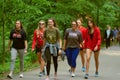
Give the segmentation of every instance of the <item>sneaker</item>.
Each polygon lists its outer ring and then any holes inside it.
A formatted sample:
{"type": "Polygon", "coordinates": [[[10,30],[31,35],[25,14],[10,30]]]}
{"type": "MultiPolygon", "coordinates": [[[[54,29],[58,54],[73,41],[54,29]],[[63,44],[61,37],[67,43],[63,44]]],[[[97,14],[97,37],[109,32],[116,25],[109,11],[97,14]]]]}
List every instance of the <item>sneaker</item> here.
{"type": "Polygon", "coordinates": [[[98,77],[99,76],[97,71],[96,73],[95,71],[95,77],[98,77]]]}
{"type": "Polygon", "coordinates": [[[85,77],[83,78],[88,79],[88,76],[90,75],[86,74],[85,73],[85,77]]]}
{"type": "Polygon", "coordinates": [[[12,79],[13,79],[12,76],[11,77],[8,73],[7,78],[12,79]]]}
{"type": "Polygon", "coordinates": [[[45,80],[50,80],[48,76],[45,80]]]}
{"type": "Polygon", "coordinates": [[[44,67],[43,74],[46,75],[47,74],[46,67],[45,65],[44,67]]]}
{"type": "Polygon", "coordinates": [[[84,67],[82,67],[82,71],[85,72],[86,70],[86,68],[84,67]]]}
{"type": "Polygon", "coordinates": [[[22,78],[23,78],[23,74],[20,74],[19,77],[22,78]]]}
{"type": "Polygon", "coordinates": [[[45,75],[45,71],[43,70],[42,74],[43,72],[43,75],[45,75]]]}
{"type": "Polygon", "coordinates": [[[54,73],[54,78],[57,79],[57,72],[54,73]]]}
{"type": "Polygon", "coordinates": [[[75,77],[75,74],[73,73],[70,74],[72,75],[70,76],[75,77]]]}
{"type": "Polygon", "coordinates": [[[43,72],[40,72],[39,75],[39,77],[43,76],[43,72]]]}

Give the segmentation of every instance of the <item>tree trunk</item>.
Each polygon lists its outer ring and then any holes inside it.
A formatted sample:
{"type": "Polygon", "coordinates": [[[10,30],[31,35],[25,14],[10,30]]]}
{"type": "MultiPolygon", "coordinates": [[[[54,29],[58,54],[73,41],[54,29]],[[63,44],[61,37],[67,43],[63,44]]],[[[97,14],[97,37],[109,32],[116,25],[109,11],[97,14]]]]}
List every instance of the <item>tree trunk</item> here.
{"type": "Polygon", "coordinates": [[[5,0],[3,2],[3,10],[2,23],[3,28],[2,31],[2,38],[3,42],[2,40],[3,45],[1,46],[3,46],[2,55],[1,54],[2,58],[2,64],[6,63],[5,62],[5,38],[4,34],[5,30],[4,32],[5,22],[5,11],[4,6],[5,0]]]}

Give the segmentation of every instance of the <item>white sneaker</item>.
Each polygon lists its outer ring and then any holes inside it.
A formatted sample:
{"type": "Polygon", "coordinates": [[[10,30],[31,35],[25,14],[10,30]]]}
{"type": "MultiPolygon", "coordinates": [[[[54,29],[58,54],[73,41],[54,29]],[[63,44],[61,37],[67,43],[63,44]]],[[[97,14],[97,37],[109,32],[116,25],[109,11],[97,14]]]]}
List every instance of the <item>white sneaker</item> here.
{"type": "Polygon", "coordinates": [[[75,77],[75,75],[72,71],[71,76],[74,77],[75,77]]]}
{"type": "Polygon", "coordinates": [[[46,67],[45,65],[44,67],[44,74],[46,75],[47,74],[46,67]]]}
{"type": "Polygon", "coordinates": [[[20,74],[19,77],[22,78],[23,78],[23,74],[20,74]]]}

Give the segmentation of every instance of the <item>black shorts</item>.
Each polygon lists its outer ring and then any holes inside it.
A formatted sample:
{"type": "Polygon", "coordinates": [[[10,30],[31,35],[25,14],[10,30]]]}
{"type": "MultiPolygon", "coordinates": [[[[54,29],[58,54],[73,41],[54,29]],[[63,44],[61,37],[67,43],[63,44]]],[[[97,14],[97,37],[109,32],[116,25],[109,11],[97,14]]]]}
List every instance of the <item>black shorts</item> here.
{"type": "Polygon", "coordinates": [[[41,52],[41,51],[43,47],[41,45],[40,47],[36,47],[36,53],[41,52]]]}
{"type": "Polygon", "coordinates": [[[83,51],[83,48],[80,48],[80,51],[83,51]]]}

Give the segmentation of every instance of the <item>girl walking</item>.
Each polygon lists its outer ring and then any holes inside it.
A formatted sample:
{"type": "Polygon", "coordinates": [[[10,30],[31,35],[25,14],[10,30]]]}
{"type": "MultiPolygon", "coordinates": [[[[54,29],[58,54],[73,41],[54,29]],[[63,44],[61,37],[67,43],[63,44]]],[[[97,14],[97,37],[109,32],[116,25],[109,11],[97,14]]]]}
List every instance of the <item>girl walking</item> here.
{"type": "Polygon", "coordinates": [[[88,22],[88,26],[86,34],[85,44],[86,54],[86,70],[85,79],[88,79],[89,73],[89,66],[92,53],[93,51],[94,55],[95,65],[96,68],[95,73],[95,77],[99,76],[98,75],[99,61],[99,54],[100,50],[101,40],[100,29],[97,27],[92,19],[89,19],[88,22]]]}

